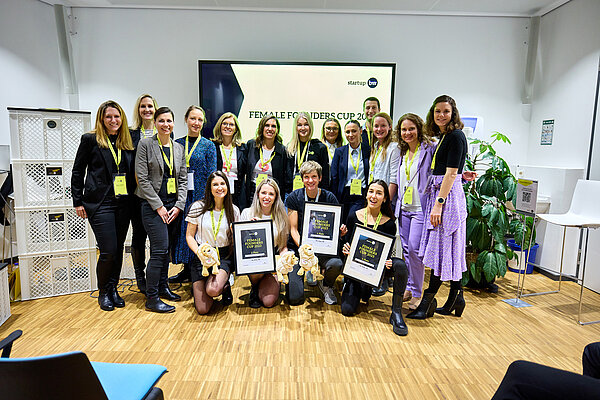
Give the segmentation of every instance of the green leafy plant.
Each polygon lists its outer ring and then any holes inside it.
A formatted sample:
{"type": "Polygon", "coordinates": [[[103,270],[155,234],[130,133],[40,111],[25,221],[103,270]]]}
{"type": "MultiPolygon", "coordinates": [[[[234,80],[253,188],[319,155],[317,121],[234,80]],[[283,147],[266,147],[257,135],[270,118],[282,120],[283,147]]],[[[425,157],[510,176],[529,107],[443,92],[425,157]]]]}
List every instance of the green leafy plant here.
{"type": "Polygon", "coordinates": [[[510,140],[500,132],[494,132],[491,136],[492,140],[488,142],[480,139],[470,139],[471,145],[478,145],[478,152],[473,156],[468,156],[466,162],[467,169],[479,172],[484,171],[477,179],[463,185],[466,201],[468,215],[466,223],[466,230],[467,252],[472,254],[467,259],[468,266],[467,270],[463,275],[463,285],[471,279],[478,283],[484,280],[491,283],[495,278],[504,276],[507,269],[507,260],[512,259],[515,255],[513,251],[507,247],[506,236],[523,228],[512,222],[510,212],[505,203],[516,200],[516,179],[512,174],[508,165],[504,159],[498,155],[493,146],[498,142],[511,144],[510,140]]]}

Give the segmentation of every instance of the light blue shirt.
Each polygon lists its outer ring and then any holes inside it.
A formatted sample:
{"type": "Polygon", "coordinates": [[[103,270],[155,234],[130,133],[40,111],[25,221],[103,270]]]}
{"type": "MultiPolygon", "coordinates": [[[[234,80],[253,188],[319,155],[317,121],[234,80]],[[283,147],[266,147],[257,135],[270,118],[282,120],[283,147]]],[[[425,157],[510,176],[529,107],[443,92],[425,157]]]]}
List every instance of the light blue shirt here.
{"type": "Polygon", "coordinates": [[[348,170],[346,187],[350,187],[352,179],[361,179],[363,188],[365,186],[364,165],[363,165],[361,144],[358,148],[354,149],[349,145],[350,153],[348,160],[348,170]],[[354,161],[354,165],[358,165],[358,172],[357,174],[352,164],[354,161]]]}

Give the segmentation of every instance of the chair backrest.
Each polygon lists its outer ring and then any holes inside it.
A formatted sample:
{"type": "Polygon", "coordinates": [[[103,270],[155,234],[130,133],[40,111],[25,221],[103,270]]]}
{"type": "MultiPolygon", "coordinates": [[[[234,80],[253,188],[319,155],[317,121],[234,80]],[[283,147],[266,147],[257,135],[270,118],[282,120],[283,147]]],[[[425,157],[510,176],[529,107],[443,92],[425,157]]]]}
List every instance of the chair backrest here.
{"type": "Polygon", "coordinates": [[[73,400],[77,399],[96,400],[108,400],[104,390],[86,355],[80,351],[40,357],[21,359],[0,358],[0,391],[2,398],[14,400],[49,399],[73,400]]]}
{"type": "Polygon", "coordinates": [[[600,219],[600,209],[599,205],[600,201],[600,181],[588,180],[583,180],[581,179],[577,181],[570,207],[569,212],[582,216],[587,216],[596,219],[600,219]]]}

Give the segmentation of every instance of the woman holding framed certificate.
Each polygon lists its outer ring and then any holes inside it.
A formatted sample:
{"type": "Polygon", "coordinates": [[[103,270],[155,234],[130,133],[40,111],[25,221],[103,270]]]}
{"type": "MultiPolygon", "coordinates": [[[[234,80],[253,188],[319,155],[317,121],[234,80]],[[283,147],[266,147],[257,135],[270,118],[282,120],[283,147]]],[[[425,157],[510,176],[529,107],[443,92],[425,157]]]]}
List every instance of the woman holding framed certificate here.
{"type": "MultiPolygon", "coordinates": [[[[266,219],[271,219],[273,222],[273,234],[275,249],[279,254],[287,251],[287,243],[289,232],[289,223],[286,211],[281,198],[279,187],[273,179],[267,178],[260,183],[257,188],[251,206],[243,210],[240,219],[242,221],[266,219]]],[[[251,289],[249,297],[249,306],[253,308],[259,308],[262,306],[269,308],[274,306],[279,297],[280,285],[274,275],[270,273],[264,273],[260,274],[250,274],[249,279],[251,283],[251,289]]]]}
{"type": "Polygon", "coordinates": [[[95,127],[93,131],[82,135],[73,165],[71,181],[73,203],[76,213],[79,217],[88,219],[97,241],[99,250],[96,272],[99,292],[98,301],[100,308],[105,311],[112,311],[116,307],[124,307],[125,303],[118,293],[117,288],[122,266],[123,249],[131,214],[133,193],[135,188],[134,169],[134,152],[125,114],[122,108],[115,101],[107,101],[100,106],[96,115],[95,127]]]}
{"type": "Polygon", "coordinates": [[[313,122],[310,116],[307,112],[299,112],[294,119],[294,132],[291,140],[287,147],[288,153],[293,160],[292,172],[293,182],[293,191],[304,187],[300,173],[300,168],[303,163],[309,160],[317,162],[321,166],[323,173],[323,177],[321,183],[322,188],[329,189],[330,174],[329,171],[330,167],[329,160],[327,153],[327,147],[318,139],[312,139],[314,129],[313,122]]]}
{"type": "MultiPolygon", "coordinates": [[[[205,121],[205,111],[200,107],[191,104],[186,111],[184,118],[187,128],[187,136],[174,140],[184,148],[188,182],[186,204],[185,202],[184,216],[188,213],[191,203],[203,199],[208,176],[217,169],[217,156],[215,145],[209,140],[201,136],[201,131],[205,121]]],[[[179,283],[191,281],[190,262],[196,258],[187,245],[186,238],[187,222],[181,221],[178,238],[173,250],[173,264],[184,264],[181,272],[169,279],[169,283],[179,283]]]]}
{"type": "Polygon", "coordinates": [[[181,300],[180,296],[172,292],[168,285],[168,272],[170,257],[174,246],[176,232],[179,228],[180,213],[184,210],[187,193],[187,174],[184,150],[182,146],[171,139],[174,125],[174,113],[167,107],[160,107],[154,115],[157,134],[152,137],[140,140],[136,154],[135,169],[138,180],[136,195],[143,199],[141,207],[142,221],[150,240],[150,257],[146,270],[146,294],[147,298],[145,306],[147,310],[161,313],[174,311],[175,307],[162,302],[160,298],[176,301],[181,300]]]}
{"type": "Polygon", "coordinates": [[[467,140],[462,130],[463,126],[455,101],[450,96],[442,95],[434,100],[426,119],[427,134],[441,138],[431,160],[431,175],[428,180],[424,209],[425,218],[419,253],[423,258],[423,264],[431,269],[429,287],[424,291],[422,301],[416,310],[407,315],[407,318],[424,319],[432,316],[434,311],[447,316],[455,311],[457,317],[462,315],[465,305],[461,283],[462,275],[466,268],[465,250],[467,209],[462,183],[462,174],[467,152],[467,140]],[[435,296],[443,281],[451,281],[449,297],[443,307],[436,309],[435,296]]]}
{"type": "Polygon", "coordinates": [[[198,255],[200,245],[206,243],[216,249],[220,264],[216,275],[203,276],[200,255],[190,264],[195,311],[202,315],[209,312],[214,302],[213,298],[222,294],[222,303],[229,306],[233,300],[229,283],[229,275],[234,272],[231,223],[239,220],[240,214],[239,209],[233,204],[227,177],[222,171],[216,171],[209,176],[205,190],[204,200],[193,203],[186,218],[187,223],[186,240],[191,251],[198,255]]]}
{"type": "MultiPolygon", "coordinates": [[[[393,237],[396,233],[396,226],[394,214],[392,210],[387,184],[382,180],[373,180],[367,188],[367,207],[358,210],[350,214],[346,224],[349,233],[348,237],[355,242],[353,237],[357,226],[364,226],[384,233],[393,237]]],[[[408,277],[407,265],[401,259],[395,258],[385,260],[385,267],[393,269],[394,277],[392,307],[392,312],[390,318],[394,333],[401,336],[407,335],[408,329],[402,317],[402,303],[408,277]]],[[[365,284],[347,276],[342,293],[341,311],[344,316],[351,316],[356,313],[360,300],[368,302],[373,288],[365,284]]],[[[351,244],[347,241],[341,250],[346,257],[355,257],[355,254],[351,254],[351,244]]],[[[383,257],[387,258],[388,254],[374,253],[370,255],[372,259],[379,260],[383,257]]]]}

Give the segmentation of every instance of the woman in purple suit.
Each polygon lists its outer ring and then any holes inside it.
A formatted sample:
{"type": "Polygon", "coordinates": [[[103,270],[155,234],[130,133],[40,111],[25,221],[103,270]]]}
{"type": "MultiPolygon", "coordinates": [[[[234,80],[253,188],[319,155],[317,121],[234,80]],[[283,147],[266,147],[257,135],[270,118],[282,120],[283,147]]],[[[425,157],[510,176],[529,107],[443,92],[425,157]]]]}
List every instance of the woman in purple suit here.
{"type": "Polygon", "coordinates": [[[397,172],[398,192],[395,213],[399,223],[400,237],[404,256],[409,272],[409,277],[404,297],[405,301],[410,299],[409,308],[413,310],[419,305],[423,289],[424,269],[422,259],[419,255],[419,247],[424,219],[423,209],[422,205],[425,204],[425,193],[428,179],[431,173],[431,159],[436,147],[434,142],[423,131],[424,121],[416,114],[408,113],[401,116],[395,128],[399,140],[399,145],[401,154],[399,167],[397,172]]]}

